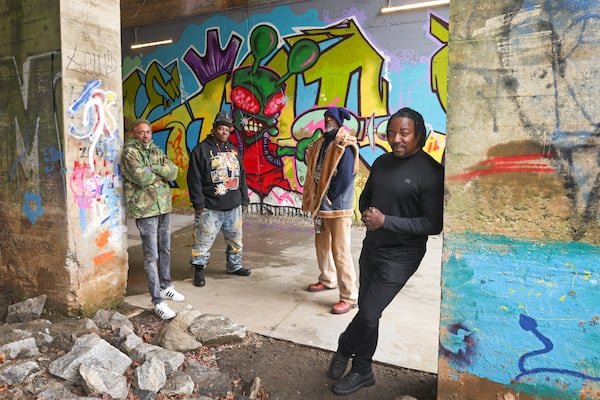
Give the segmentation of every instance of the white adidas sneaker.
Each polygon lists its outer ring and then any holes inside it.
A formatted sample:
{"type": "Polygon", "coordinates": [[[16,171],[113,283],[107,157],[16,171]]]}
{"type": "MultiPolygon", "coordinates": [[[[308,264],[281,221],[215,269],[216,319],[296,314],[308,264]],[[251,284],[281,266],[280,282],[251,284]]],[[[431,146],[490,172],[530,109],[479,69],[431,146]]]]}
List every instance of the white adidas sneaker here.
{"type": "Polygon", "coordinates": [[[176,313],[164,302],[162,302],[155,305],[155,311],[156,315],[160,317],[161,319],[166,320],[171,319],[176,316],[176,313]]]}
{"type": "Polygon", "coordinates": [[[179,302],[185,300],[185,297],[180,293],[175,290],[173,286],[171,286],[164,289],[160,290],[160,294],[161,298],[179,302]]]}

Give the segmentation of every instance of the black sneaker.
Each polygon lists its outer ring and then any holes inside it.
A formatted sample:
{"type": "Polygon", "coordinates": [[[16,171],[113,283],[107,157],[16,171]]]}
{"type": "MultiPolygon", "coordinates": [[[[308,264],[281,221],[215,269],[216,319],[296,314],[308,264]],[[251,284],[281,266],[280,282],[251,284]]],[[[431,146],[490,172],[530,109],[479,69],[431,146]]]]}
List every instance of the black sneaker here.
{"type": "Polygon", "coordinates": [[[201,265],[196,265],[192,264],[192,269],[193,267],[194,271],[193,285],[199,287],[204,287],[206,283],[205,280],[205,272],[204,270],[205,266],[201,265]]]}
{"type": "Polygon", "coordinates": [[[341,353],[335,352],[330,361],[329,367],[327,373],[328,377],[333,380],[337,380],[341,378],[344,374],[346,370],[349,361],[349,357],[344,357],[341,353]]]}
{"type": "Polygon", "coordinates": [[[352,393],[362,387],[375,385],[375,379],[372,371],[364,374],[361,374],[357,372],[350,371],[350,372],[340,379],[334,382],[332,389],[333,392],[338,395],[347,395],[352,393]]]}
{"type": "Polygon", "coordinates": [[[251,270],[242,267],[242,268],[232,272],[228,272],[229,274],[241,276],[247,276],[251,275],[251,270]]]}

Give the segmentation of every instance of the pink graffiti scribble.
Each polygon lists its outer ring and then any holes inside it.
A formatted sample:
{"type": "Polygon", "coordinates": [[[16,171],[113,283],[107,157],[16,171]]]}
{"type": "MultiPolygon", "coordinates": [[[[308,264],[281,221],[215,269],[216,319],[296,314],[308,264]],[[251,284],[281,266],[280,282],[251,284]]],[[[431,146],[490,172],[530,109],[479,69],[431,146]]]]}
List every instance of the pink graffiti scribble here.
{"type": "Polygon", "coordinates": [[[93,200],[100,198],[102,191],[102,181],[100,177],[92,171],[89,165],[75,161],[73,171],[69,183],[75,202],[79,208],[91,208],[93,200]]]}
{"type": "Polygon", "coordinates": [[[279,204],[283,204],[285,200],[289,201],[290,204],[295,204],[294,200],[290,194],[290,193],[286,191],[280,196],[275,193],[275,191],[271,191],[271,194],[276,200],[279,204]]]}

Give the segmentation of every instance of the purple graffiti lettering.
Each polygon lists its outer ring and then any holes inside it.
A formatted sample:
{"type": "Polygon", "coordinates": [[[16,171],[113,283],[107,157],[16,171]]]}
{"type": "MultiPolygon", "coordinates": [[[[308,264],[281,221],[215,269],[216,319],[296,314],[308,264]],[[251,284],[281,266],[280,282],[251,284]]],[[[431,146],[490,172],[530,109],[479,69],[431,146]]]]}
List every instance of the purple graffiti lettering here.
{"type": "Polygon", "coordinates": [[[206,44],[205,55],[201,56],[193,49],[188,50],[183,58],[199,81],[203,85],[220,75],[231,72],[234,66],[235,62],[242,40],[239,36],[232,35],[227,45],[223,51],[220,47],[218,29],[210,29],[206,35],[206,44]]]}

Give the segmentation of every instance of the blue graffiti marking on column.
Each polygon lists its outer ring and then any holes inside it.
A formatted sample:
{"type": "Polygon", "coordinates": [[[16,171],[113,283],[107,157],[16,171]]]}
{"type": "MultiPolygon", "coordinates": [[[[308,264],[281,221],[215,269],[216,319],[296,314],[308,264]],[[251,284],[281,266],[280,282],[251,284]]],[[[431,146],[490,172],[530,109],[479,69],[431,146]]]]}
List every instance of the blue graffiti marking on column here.
{"type": "Polygon", "coordinates": [[[22,207],[22,211],[31,223],[35,225],[38,218],[44,214],[44,209],[41,204],[41,196],[33,192],[24,192],[24,202],[22,207]]]}
{"type": "Polygon", "coordinates": [[[513,379],[517,380],[526,375],[541,373],[554,373],[563,374],[594,381],[600,381],[600,377],[593,377],[576,371],[554,368],[539,368],[527,369],[524,365],[526,359],[543,354],[548,353],[554,348],[552,341],[537,330],[537,322],[534,318],[521,314],[519,318],[519,324],[522,329],[526,331],[531,331],[544,345],[543,349],[526,353],[519,358],[519,370],[522,372],[513,379]]]}
{"type": "Polygon", "coordinates": [[[95,88],[96,88],[101,84],[101,80],[89,80],[84,87],[80,95],[73,103],[69,108],[69,113],[74,113],[78,111],[80,107],[86,103],[90,99],[93,94],[95,88]]]}
{"type": "MultiPolygon", "coordinates": [[[[43,159],[46,164],[44,168],[46,173],[50,173],[55,171],[55,166],[53,165],[59,161],[62,166],[64,158],[64,152],[51,145],[42,149],[42,153],[43,159]]],[[[59,172],[64,173],[64,170],[59,172]]]]}

